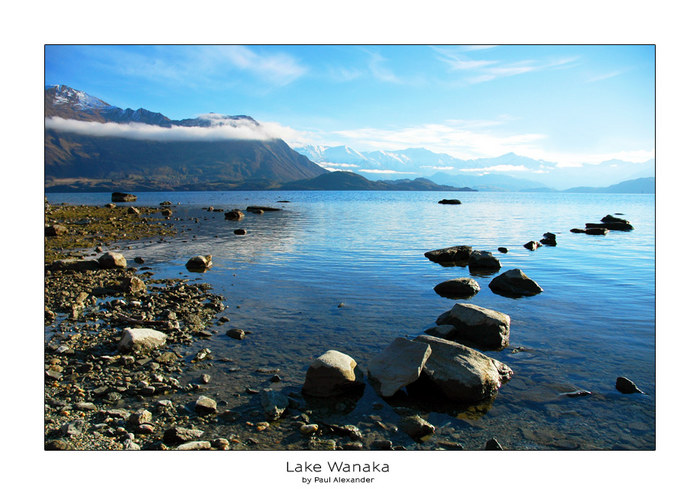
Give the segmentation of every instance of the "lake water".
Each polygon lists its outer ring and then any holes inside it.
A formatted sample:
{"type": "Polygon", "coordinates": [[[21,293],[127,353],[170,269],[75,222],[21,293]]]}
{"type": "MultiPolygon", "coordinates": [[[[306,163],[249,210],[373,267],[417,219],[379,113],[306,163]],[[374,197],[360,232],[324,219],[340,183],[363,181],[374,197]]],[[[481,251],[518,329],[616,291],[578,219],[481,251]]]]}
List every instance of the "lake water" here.
{"type": "MultiPolygon", "coordinates": [[[[254,371],[260,368],[279,368],[282,381],[272,387],[285,391],[300,391],[309,362],[331,348],[352,355],[360,368],[398,336],[417,336],[457,302],[435,294],[433,286],[451,278],[472,276],[482,290],[467,302],[506,313],[511,317],[510,346],[501,352],[484,352],[513,368],[514,378],[503,386],[491,406],[479,411],[424,411],[438,431],[429,442],[408,448],[439,448],[441,440],[458,442],[470,449],[479,449],[493,436],[507,449],[655,449],[655,199],[654,195],[462,192],[320,192],[240,191],[139,193],[134,205],[155,206],[166,200],[175,203],[173,219],[182,236],[167,242],[144,240],[118,245],[129,261],[141,255],[157,278],[180,277],[206,282],[226,298],[228,323],[208,341],[195,343],[189,354],[205,346],[232,362],[217,362],[208,370],[217,398],[244,411],[253,410],[255,397],[239,393],[247,387],[270,387],[269,376],[254,371]],[[515,299],[495,295],[487,285],[494,276],[471,275],[468,268],[440,266],[424,257],[425,251],[461,244],[496,254],[505,270],[519,267],[545,290],[537,296],[515,299]],[[599,236],[569,233],[569,229],[598,221],[607,214],[619,214],[632,223],[635,230],[599,236]],[[240,223],[225,220],[222,212],[206,212],[203,208],[243,209],[251,204],[283,208],[280,212],[248,213],[240,223]],[[201,275],[183,269],[188,258],[201,254],[212,254],[214,267],[201,275]],[[546,232],[557,233],[557,246],[528,251],[522,245],[546,232]],[[632,379],[646,394],[623,395],[614,388],[618,375],[632,379]],[[231,325],[252,332],[241,342],[223,335],[231,325]],[[592,394],[575,398],[561,394],[580,388],[592,394]],[[439,199],[460,198],[462,205],[440,205],[439,199]],[[246,228],[247,236],[233,235],[234,228],[246,228]],[[502,245],[509,253],[497,252],[502,245]],[[242,371],[230,373],[234,365],[242,371]]],[[[383,422],[397,424],[397,414],[368,386],[360,400],[347,409],[328,412],[329,423],[357,424],[379,415],[383,422]]],[[[110,193],[46,194],[50,202],[100,205],[110,202],[110,193]]],[[[294,440],[282,441],[272,448],[295,448],[294,440]]]]}

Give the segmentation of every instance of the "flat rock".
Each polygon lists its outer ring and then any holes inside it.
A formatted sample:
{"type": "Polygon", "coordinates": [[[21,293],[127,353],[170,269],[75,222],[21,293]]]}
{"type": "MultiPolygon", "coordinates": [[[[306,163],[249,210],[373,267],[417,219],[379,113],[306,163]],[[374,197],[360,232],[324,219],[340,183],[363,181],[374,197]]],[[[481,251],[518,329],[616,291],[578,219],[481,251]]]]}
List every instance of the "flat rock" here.
{"type": "Polygon", "coordinates": [[[480,402],[495,396],[501,385],[512,377],[513,372],[508,366],[473,349],[454,342],[426,335],[419,335],[415,340],[430,345],[432,352],[424,367],[423,376],[440,392],[449,400],[461,403],[480,402]]]}
{"type": "Polygon", "coordinates": [[[159,331],[146,328],[128,328],[123,331],[122,337],[118,345],[119,350],[122,352],[147,353],[165,344],[167,339],[167,335],[159,331]]]}
{"type": "Polygon", "coordinates": [[[506,296],[511,297],[532,296],[541,293],[543,290],[536,282],[525,275],[523,271],[519,269],[511,269],[497,276],[489,283],[489,287],[495,293],[506,296]]]}
{"type": "Polygon", "coordinates": [[[329,350],[311,363],[307,371],[304,384],[302,390],[305,394],[318,397],[331,397],[354,391],[361,385],[356,379],[354,370],[357,364],[353,358],[345,354],[335,350],[329,350]]]}
{"type": "Polygon", "coordinates": [[[369,375],[379,383],[379,394],[386,397],[392,396],[403,387],[417,380],[431,352],[429,345],[399,337],[369,362],[368,369],[369,375]]]}
{"type": "Polygon", "coordinates": [[[434,291],[441,296],[455,298],[466,298],[471,297],[478,293],[481,288],[475,279],[465,277],[463,278],[458,278],[445,281],[438,284],[434,287],[434,291]]]}
{"type": "Polygon", "coordinates": [[[211,443],[208,441],[192,441],[181,444],[174,450],[182,451],[205,450],[211,450],[211,443]]]}
{"type": "Polygon", "coordinates": [[[473,250],[471,246],[460,245],[446,248],[438,249],[427,252],[423,255],[430,260],[436,262],[445,262],[468,261],[473,250]]]}
{"type": "Polygon", "coordinates": [[[113,192],[111,196],[111,201],[114,202],[131,202],[136,201],[137,198],[138,197],[132,194],[120,192],[113,192]]]}
{"type": "Polygon", "coordinates": [[[595,227],[593,228],[589,228],[587,227],[584,231],[585,234],[590,235],[606,235],[610,231],[606,228],[599,228],[595,227]]]}
{"type": "Polygon", "coordinates": [[[114,268],[127,268],[127,260],[122,254],[114,252],[108,252],[99,257],[98,261],[101,267],[109,269],[114,268]]]}
{"type": "Polygon", "coordinates": [[[453,325],[456,331],[449,339],[461,342],[467,342],[483,349],[492,350],[501,350],[509,345],[510,317],[506,314],[497,311],[466,303],[458,303],[449,311],[439,316],[436,322],[439,325],[453,325]]]}
{"type": "Polygon", "coordinates": [[[165,431],[163,439],[163,442],[169,445],[179,444],[195,440],[201,437],[204,433],[204,431],[194,428],[174,427],[165,431]]]}
{"type": "Polygon", "coordinates": [[[443,199],[439,201],[439,205],[440,204],[458,205],[461,204],[461,201],[457,199],[443,199]]]}

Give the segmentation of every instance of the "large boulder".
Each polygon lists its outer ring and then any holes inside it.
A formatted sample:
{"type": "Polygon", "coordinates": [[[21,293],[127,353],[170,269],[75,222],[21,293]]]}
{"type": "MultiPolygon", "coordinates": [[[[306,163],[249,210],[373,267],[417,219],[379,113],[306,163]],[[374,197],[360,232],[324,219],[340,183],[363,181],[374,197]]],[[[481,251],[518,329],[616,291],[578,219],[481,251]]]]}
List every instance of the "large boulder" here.
{"type": "Polygon", "coordinates": [[[127,268],[127,261],[123,255],[119,253],[113,252],[107,252],[101,256],[98,260],[99,263],[102,268],[112,269],[113,268],[127,268]]]}
{"type": "Polygon", "coordinates": [[[508,366],[473,349],[450,341],[426,335],[419,335],[415,340],[429,345],[432,351],[424,367],[422,378],[428,381],[438,391],[452,402],[469,403],[480,402],[495,396],[501,385],[512,377],[513,372],[508,366]]]}
{"type": "Polygon", "coordinates": [[[451,279],[436,285],[433,290],[441,296],[453,298],[466,298],[471,297],[478,293],[480,289],[479,285],[474,279],[465,277],[463,278],[451,279]]]}
{"type": "Polygon", "coordinates": [[[403,387],[417,380],[431,352],[430,347],[426,344],[413,341],[401,337],[396,339],[378,355],[369,362],[368,369],[369,376],[379,384],[379,394],[388,398],[393,395],[403,387]]]}
{"type": "Polygon", "coordinates": [[[119,352],[147,353],[165,344],[167,338],[166,334],[152,329],[144,328],[128,328],[123,331],[122,337],[118,345],[119,352]]]}
{"type": "Polygon", "coordinates": [[[190,271],[197,272],[203,272],[207,270],[212,267],[212,255],[200,255],[190,258],[186,264],[186,268],[190,271]]]}
{"type": "Polygon", "coordinates": [[[439,325],[452,325],[456,328],[454,334],[450,335],[450,339],[461,342],[470,344],[486,350],[501,350],[509,345],[510,316],[497,311],[466,303],[458,303],[449,311],[439,316],[436,322],[439,325]]]}
{"type": "Polygon", "coordinates": [[[531,279],[520,269],[511,269],[495,277],[488,285],[494,293],[510,297],[532,296],[541,293],[543,290],[535,281],[531,279]]]}
{"type": "Polygon", "coordinates": [[[424,253],[424,256],[430,260],[436,262],[449,262],[466,261],[469,259],[472,252],[472,246],[460,245],[451,247],[434,250],[424,253]]]}
{"type": "Polygon", "coordinates": [[[329,350],[311,363],[307,371],[304,384],[302,390],[307,395],[318,397],[331,397],[356,391],[364,385],[356,380],[355,372],[356,362],[353,358],[345,354],[335,350],[329,350]]]}
{"type": "Polygon", "coordinates": [[[473,251],[470,256],[468,262],[470,270],[477,271],[492,271],[494,272],[500,270],[501,266],[500,261],[492,255],[492,253],[488,251],[473,251]]]}

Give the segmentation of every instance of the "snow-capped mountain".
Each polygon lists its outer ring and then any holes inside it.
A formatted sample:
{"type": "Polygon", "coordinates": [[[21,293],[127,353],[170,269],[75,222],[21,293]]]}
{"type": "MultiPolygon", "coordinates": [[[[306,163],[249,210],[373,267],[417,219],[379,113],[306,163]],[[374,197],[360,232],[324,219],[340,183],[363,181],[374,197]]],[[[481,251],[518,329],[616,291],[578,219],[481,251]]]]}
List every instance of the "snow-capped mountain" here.
{"type": "Polygon", "coordinates": [[[345,146],[332,147],[313,145],[296,149],[328,170],[342,170],[355,172],[373,180],[426,177],[437,180],[442,184],[461,187],[467,186],[483,190],[488,189],[512,191],[537,188],[549,188],[564,189],[577,186],[603,187],[626,180],[654,176],[654,160],[638,163],[610,160],[596,164],[582,164],[578,167],[563,167],[554,162],[508,153],[500,156],[463,160],[444,153],[436,153],[424,148],[409,148],[401,150],[361,152],[345,146]],[[600,172],[591,180],[591,167],[597,167],[600,172]]]}

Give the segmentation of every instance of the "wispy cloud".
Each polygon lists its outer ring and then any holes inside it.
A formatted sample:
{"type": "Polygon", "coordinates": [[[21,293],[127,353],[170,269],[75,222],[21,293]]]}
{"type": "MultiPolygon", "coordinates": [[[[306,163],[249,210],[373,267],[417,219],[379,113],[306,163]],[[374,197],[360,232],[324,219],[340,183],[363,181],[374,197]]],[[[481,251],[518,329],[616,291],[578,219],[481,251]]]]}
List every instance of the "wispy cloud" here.
{"type": "Polygon", "coordinates": [[[587,82],[591,83],[600,81],[616,77],[624,73],[623,69],[610,72],[593,76],[587,79],[587,82]]]}
{"type": "Polygon", "coordinates": [[[139,140],[170,141],[210,141],[233,140],[264,140],[281,139],[290,140],[303,134],[290,128],[274,123],[257,123],[246,120],[228,121],[220,115],[209,115],[201,117],[212,117],[212,127],[197,127],[173,126],[168,128],[140,123],[106,123],[81,121],[52,117],[45,119],[45,125],[47,129],[101,137],[114,137],[139,140]]]}
{"type": "Polygon", "coordinates": [[[388,169],[360,169],[359,172],[373,174],[398,174],[411,175],[415,175],[415,172],[409,171],[399,171],[388,169]]]}
{"type": "Polygon", "coordinates": [[[369,70],[374,77],[380,81],[392,83],[401,83],[402,81],[385,65],[386,59],[378,53],[374,52],[370,52],[369,70]]]}
{"type": "Polygon", "coordinates": [[[242,46],[222,46],[220,47],[202,47],[208,50],[212,49],[216,49],[219,53],[222,59],[229,62],[238,69],[248,71],[260,78],[277,85],[287,85],[307,73],[307,68],[302,65],[293,57],[286,53],[261,53],[254,51],[250,48],[242,46]]]}
{"type": "Polygon", "coordinates": [[[547,60],[523,60],[511,62],[506,62],[492,58],[488,59],[478,59],[473,56],[474,50],[466,50],[462,47],[432,47],[439,54],[438,59],[447,65],[449,70],[453,72],[461,72],[465,73],[463,81],[471,84],[475,84],[490,81],[498,78],[509,77],[542,70],[549,69],[570,67],[579,57],[563,57],[547,60]]]}

